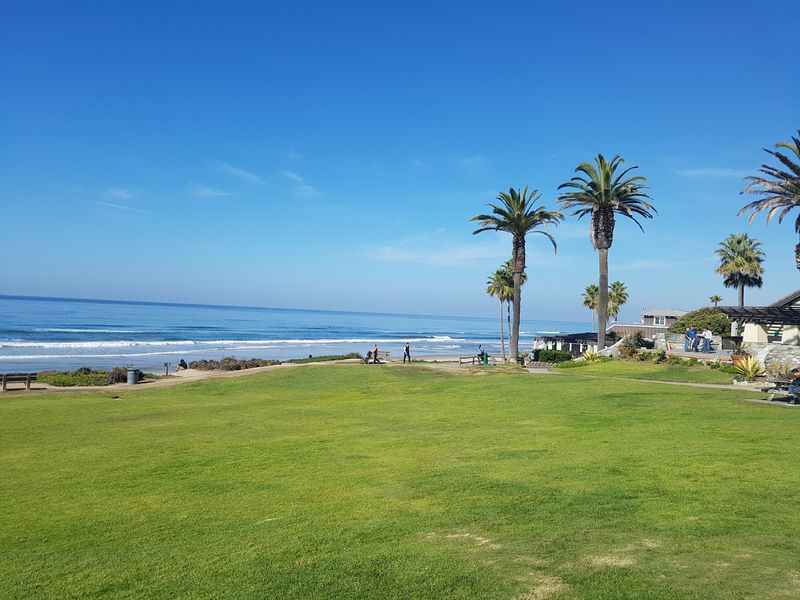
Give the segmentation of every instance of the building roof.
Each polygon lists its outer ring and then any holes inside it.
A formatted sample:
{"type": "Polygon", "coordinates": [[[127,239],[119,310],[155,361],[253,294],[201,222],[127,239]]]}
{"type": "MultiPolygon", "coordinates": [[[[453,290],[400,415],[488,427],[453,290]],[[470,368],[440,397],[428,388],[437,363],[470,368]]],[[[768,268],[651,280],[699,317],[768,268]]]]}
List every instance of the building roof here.
{"type": "Polygon", "coordinates": [[[794,309],[789,307],[763,306],[747,306],[745,307],[718,307],[719,310],[727,315],[730,319],[738,322],[753,323],[764,325],[800,325],[800,306],[794,309]]]}
{"type": "Polygon", "coordinates": [[[735,321],[755,323],[763,325],[800,325],[800,289],[767,306],[719,307],[719,310],[735,321]]]}
{"type": "Polygon", "coordinates": [[[663,309],[653,308],[651,309],[646,309],[641,312],[641,316],[674,317],[680,317],[684,315],[687,311],[680,310],[674,309],[663,309]]]}
{"type": "Polygon", "coordinates": [[[790,294],[781,298],[769,306],[773,307],[788,307],[800,302],[800,290],[796,290],[790,294]]]}

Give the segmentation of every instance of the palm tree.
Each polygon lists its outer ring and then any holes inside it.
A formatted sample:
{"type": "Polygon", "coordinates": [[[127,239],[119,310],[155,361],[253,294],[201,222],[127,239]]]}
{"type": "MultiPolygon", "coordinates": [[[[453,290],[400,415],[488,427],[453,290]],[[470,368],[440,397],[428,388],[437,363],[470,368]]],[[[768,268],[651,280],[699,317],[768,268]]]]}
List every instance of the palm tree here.
{"type": "Polygon", "coordinates": [[[744,293],[745,287],[762,287],[763,283],[762,275],[764,271],[762,264],[765,256],[760,242],[751,238],[746,234],[732,234],[720,243],[716,253],[720,259],[720,264],[715,271],[724,277],[723,283],[725,287],[738,289],[739,308],[744,306],[744,293]]]}
{"type": "Polygon", "coordinates": [[[636,216],[650,220],[656,210],[650,203],[651,198],[646,192],[646,178],[640,176],[626,177],[636,166],[624,169],[617,175],[617,171],[625,162],[618,154],[609,163],[602,154],[598,154],[593,164],[585,162],[578,165],[574,171],[579,174],[557,188],[573,190],[559,195],[559,201],[565,209],[576,208],[574,214],[579,219],[591,214],[591,241],[598,253],[599,261],[598,333],[598,348],[604,348],[608,315],[608,252],[613,242],[616,214],[622,215],[632,220],[643,230],[636,216]]]}
{"type": "MultiPolygon", "coordinates": [[[[776,148],[788,150],[787,153],[765,149],[767,153],[778,160],[785,168],[763,164],[759,170],[762,175],[747,177],[747,183],[744,192],[758,196],[761,198],[746,205],[739,211],[740,215],[751,210],[749,220],[750,224],[761,211],[767,211],[767,223],[777,214],[779,224],[794,208],[800,208],[800,129],[797,137],[792,137],[792,142],[784,142],[776,144],[776,148]]],[[[796,268],[800,271],[800,242],[795,247],[796,268]]],[[[795,221],[795,232],[800,236],[800,214],[795,221]]]]}
{"type": "Polygon", "coordinates": [[[506,287],[502,270],[498,269],[487,281],[487,287],[486,291],[489,295],[498,299],[500,312],[499,315],[501,344],[503,358],[504,362],[506,358],[503,324],[503,308],[505,300],[505,291],[506,287]]]}
{"type": "Polygon", "coordinates": [[[536,190],[529,192],[527,186],[522,191],[511,188],[507,192],[501,192],[497,198],[499,204],[489,204],[493,214],[478,214],[470,220],[479,222],[479,228],[472,233],[476,234],[486,231],[501,231],[511,234],[513,241],[512,252],[513,270],[513,322],[510,334],[509,351],[512,359],[517,360],[520,322],[522,277],[526,266],[526,235],[530,233],[540,234],[548,238],[556,251],[557,247],[555,240],[550,233],[539,228],[557,224],[564,218],[559,211],[550,211],[543,207],[535,205],[542,195],[536,190]]]}
{"type": "Polygon", "coordinates": [[[709,299],[712,304],[713,302],[714,307],[717,307],[720,301],[721,303],[722,299],[719,295],[714,294],[716,295],[711,295],[709,299]]]}
{"type": "Polygon", "coordinates": [[[619,313],[622,306],[628,302],[629,296],[627,289],[624,283],[620,281],[614,281],[609,288],[609,316],[613,317],[615,321],[618,319],[619,313]]]}
{"type": "MultiPolygon", "coordinates": [[[[513,290],[514,286],[513,281],[513,259],[508,259],[503,265],[501,269],[503,278],[506,283],[503,296],[506,302],[508,330],[511,333],[511,317],[513,298],[513,290]]],[[[527,283],[527,274],[523,272],[521,278],[520,284],[523,286],[527,283]]]]}
{"type": "Polygon", "coordinates": [[[599,290],[598,286],[594,284],[590,284],[584,289],[582,300],[584,306],[592,312],[592,329],[594,331],[596,311],[598,303],[598,298],[599,290]]]}

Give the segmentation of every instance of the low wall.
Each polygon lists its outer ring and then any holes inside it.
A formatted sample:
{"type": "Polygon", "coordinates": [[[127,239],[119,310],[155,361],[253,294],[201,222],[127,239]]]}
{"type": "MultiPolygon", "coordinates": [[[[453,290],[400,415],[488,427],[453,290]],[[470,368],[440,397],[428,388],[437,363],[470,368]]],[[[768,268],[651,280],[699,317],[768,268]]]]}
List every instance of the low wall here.
{"type": "Polygon", "coordinates": [[[800,367],[800,346],[771,343],[763,344],[747,343],[742,345],[757,358],[764,366],[768,368],[775,364],[787,364],[794,368],[800,367]]]}

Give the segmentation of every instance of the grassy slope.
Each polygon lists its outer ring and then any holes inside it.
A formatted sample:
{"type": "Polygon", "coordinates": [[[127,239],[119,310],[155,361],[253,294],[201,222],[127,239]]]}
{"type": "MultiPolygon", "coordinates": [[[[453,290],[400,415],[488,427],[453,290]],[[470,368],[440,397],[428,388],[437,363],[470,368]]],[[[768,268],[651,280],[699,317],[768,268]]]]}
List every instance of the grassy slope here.
{"type": "Polygon", "coordinates": [[[797,442],[800,431],[800,411],[739,401],[746,393],[605,380],[505,374],[454,375],[415,368],[303,367],[159,390],[128,392],[116,401],[106,394],[3,397],[0,413],[0,598],[513,598],[533,590],[532,598],[652,599],[797,597],[800,593],[797,442]]]}
{"type": "Polygon", "coordinates": [[[721,384],[730,384],[733,379],[732,375],[700,365],[691,367],[680,365],[655,364],[651,362],[643,362],[615,360],[606,362],[599,362],[584,366],[560,370],[558,372],[580,375],[591,375],[669,381],[721,384]]]}

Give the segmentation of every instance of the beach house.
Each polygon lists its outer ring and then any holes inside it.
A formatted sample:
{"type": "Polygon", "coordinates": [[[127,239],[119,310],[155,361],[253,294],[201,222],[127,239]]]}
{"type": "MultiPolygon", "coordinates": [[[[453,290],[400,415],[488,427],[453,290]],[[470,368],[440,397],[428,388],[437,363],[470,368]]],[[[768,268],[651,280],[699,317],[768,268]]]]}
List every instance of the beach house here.
{"type": "Polygon", "coordinates": [[[652,308],[643,310],[640,315],[640,322],[632,324],[615,322],[608,327],[607,332],[612,333],[621,338],[627,335],[634,335],[639,332],[644,337],[650,339],[654,338],[659,334],[666,333],[671,326],[687,311],[672,309],[652,308]]]}

